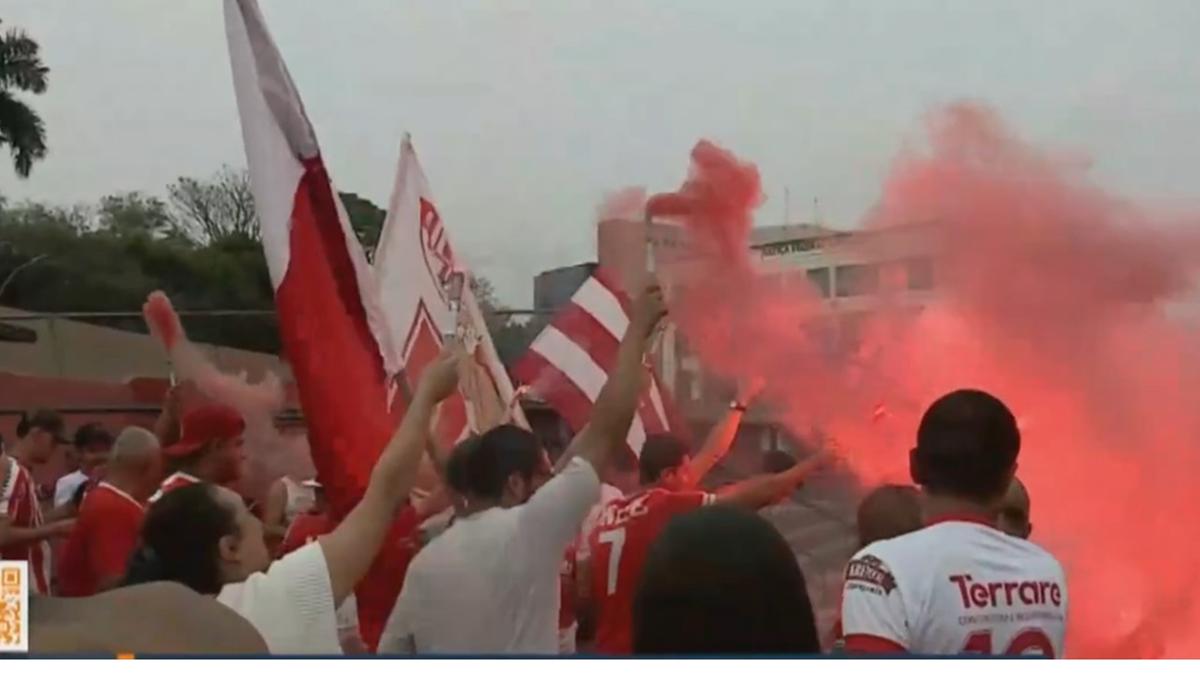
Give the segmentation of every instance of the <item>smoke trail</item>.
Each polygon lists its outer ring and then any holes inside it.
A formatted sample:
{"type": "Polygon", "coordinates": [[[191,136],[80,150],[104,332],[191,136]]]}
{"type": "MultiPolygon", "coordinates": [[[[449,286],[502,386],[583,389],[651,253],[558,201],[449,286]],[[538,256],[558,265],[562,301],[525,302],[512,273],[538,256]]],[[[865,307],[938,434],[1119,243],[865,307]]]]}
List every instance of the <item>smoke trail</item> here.
{"type": "Polygon", "coordinates": [[[246,422],[245,445],[246,459],[245,474],[241,488],[249,496],[262,497],[271,482],[285,475],[300,478],[312,477],[315,473],[306,437],[302,434],[281,434],[275,425],[275,416],[284,408],[285,396],[283,385],[274,373],[267,372],[261,380],[251,383],[245,373],[231,374],[220,371],[200,348],[189,340],[168,297],[161,291],[152,292],[143,307],[143,313],[151,332],[164,346],[179,378],[193,382],[206,398],[229,405],[241,413],[246,422]]]}
{"type": "Polygon", "coordinates": [[[898,156],[860,239],[883,264],[875,309],[858,327],[859,340],[832,347],[827,331],[839,332],[811,287],[783,288],[753,274],[746,241],[751,212],[760,199],[756,171],[704,141],[693,152],[691,175],[681,191],[649,203],[677,216],[697,245],[696,259],[669,272],[680,281],[671,310],[690,344],[708,368],[729,378],[763,375],[782,422],[800,436],[816,426],[829,432],[845,447],[851,467],[868,480],[902,477],[917,418],[927,403],[948,390],[966,386],[988,389],[1003,398],[1021,419],[1024,440],[1019,470],[1034,499],[1035,537],[1065,562],[1072,598],[1067,651],[1074,656],[1200,656],[1200,594],[1189,579],[1200,555],[1187,518],[1196,493],[1200,430],[1200,364],[1194,327],[1166,312],[1167,304],[1190,290],[1200,259],[1195,216],[1165,213],[1104,190],[1089,180],[1082,164],[1016,139],[992,112],[979,106],[959,103],[929,115],[925,142],[898,156]],[[904,306],[891,283],[903,284],[914,241],[933,255],[937,299],[918,312],[904,306]]]}

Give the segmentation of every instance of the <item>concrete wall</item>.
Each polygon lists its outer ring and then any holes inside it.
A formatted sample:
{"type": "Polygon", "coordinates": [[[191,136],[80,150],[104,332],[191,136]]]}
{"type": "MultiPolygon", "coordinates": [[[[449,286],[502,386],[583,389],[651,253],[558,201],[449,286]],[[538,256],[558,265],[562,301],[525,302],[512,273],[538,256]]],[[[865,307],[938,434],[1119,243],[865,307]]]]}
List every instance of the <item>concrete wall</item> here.
{"type": "MultiPolygon", "coordinates": [[[[122,382],[134,377],[168,377],[169,369],[165,353],[159,342],[149,335],[114,329],[74,320],[41,318],[26,320],[11,320],[4,323],[34,331],[38,337],[33,343],[0,342],[0,372],[46,377],[62,377],[78,380],[122,382]]],[[[254,380],[269,370],[274,372],[286,381],[292,380],[288,368],[278,357],[268,354],[201,344],[220,369],[231,372],[244,371],[254,380]]],[[[29,316],[29,312],[0,306],[0,316],[29,316]]]]}

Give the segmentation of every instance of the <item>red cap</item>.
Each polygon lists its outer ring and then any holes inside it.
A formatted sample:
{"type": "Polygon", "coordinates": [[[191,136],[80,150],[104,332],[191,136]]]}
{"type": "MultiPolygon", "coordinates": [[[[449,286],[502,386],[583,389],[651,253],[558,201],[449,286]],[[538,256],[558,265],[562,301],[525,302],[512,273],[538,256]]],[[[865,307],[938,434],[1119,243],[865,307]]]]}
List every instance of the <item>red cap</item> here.
{"type": "Polygon", "coordinates": [[[229,440],[241,436],[244,431],[245,423],[241,415],[233,407],[217,404],[208,404],[197,407],[185,414],[181,424],[180,441],[163,449],[163,455],[176,458],[189,455],[213,441],[229,440]]]}

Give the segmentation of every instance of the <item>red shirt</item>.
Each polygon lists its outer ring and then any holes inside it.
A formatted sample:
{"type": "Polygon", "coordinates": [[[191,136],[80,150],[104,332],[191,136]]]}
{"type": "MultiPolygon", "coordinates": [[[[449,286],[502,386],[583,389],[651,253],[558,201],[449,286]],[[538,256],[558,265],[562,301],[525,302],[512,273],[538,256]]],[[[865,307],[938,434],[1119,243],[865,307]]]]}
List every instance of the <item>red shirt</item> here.
{"type": "Polygon", "coordinates": [[[336,525],[332,518],[326,513],[318,512],[307,512],[299,515],[294,519],[287,530],[279,551],[279,556],[281,557],[315,540],[319,537],[332,531],[336,525]]]}
{"type": "MultiPolygon", "coordinates": [[[[0,456],[0,472],[0,516],[5,516],[12,527],[25,528],[37,528],[43,524],[42,515],[31,473],[13,458],[0,456]]],[[[0,548],[0,560],[28,561],[30,573],[30,592],[47,596],[50,591],[50,574],[51,552],[49,541],[44,540],[12,545],[0,548]]]]}
{"type": "Polygon", "coordinates": [[[70,597],[89,596],[101,591],[102,582],[123,576],[130,556],[138,544],[144,509],[142,505],[130,495],[106,482],[100,482],[96,488],[88,492],[81,505],[76,523],[62,551],[58,569],[59,589],[62,595],[70,597]]]}
{"type": "Polygon", "coordinates": [[[634,594],[646,556],[652,543],[673,517],[712,502],[713,495],[702,492],[676,492],[655,488],[634,496],[614,500],[605,507],[590,535],[592,596],[596,609],[596,629],[595,650],[600,653],[619,655],[632,653],[632,613],[634,594]]]}
{"type": "Polygon", "coordinates": [[[159,488],[149,499],[149,503],[154,503],[166,493],[178,488],[203,482],[198,478],[182,471],[178,471],[165,478],[159,488]]]}

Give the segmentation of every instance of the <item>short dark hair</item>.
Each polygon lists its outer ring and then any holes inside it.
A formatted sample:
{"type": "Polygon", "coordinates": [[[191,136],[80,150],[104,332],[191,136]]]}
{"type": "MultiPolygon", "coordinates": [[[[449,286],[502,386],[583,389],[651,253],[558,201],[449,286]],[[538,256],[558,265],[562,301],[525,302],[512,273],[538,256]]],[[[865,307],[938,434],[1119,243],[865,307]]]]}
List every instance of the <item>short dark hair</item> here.
{"type": "Polygon", "coordinates": [[[963,389],[947,394],[933,403],[922,417],[917,434],[917,445],[913,452],[913,478],[930,493],[943,494],[974,500],[989,501],[1001,496],[1007,488],[1019,452],[1021,439],[1014,415],[1001,400],[983,391],[963,389]]]}
{"type": "Polygon", "coordinates": [[[57,411],[46,409],[41,409],[23,414],[16,428],[18,438],[24,438],[31,430],[38,429],[51,433],[59,440],[63,439],[64,423],[62,416],[57,411]]]}
{"type": "Polygon", "coordinates": [[[680,438],[671,434],[651,434],[645,439],[639,459],[639,472],[640,482],[644,485],[649,485],[658,481],[662,473],[668,470],[679,467],[690,454],[687,444],[680,438]]]}
{"type": "Polygon", "coordinates": [[[465,494],[468,489],[466,473],[468,457],[473,450],[479,445],[480,439],[479,435],[472,435],[456,445],[451,451],[446,461],[444,476],[447,486],[459,494],[465,494]]]}
{"type": "Polygon", "coordinates": [[[100,422],[91,422],[83,425],[77,428],[74,437],[74,446],[81,449],[92,445],[103,444],[111,446],[114,441],[112,434],[100,422]]]}
{"type": "Polygon", "coordinates": [[[919,492],[914,486],[886,484],[876,488],[866,495],[860,503],[856,515],[856,522],[860,545],[864,547],[873,542],[893,538],[922,528],[922,512],[919,492]]]}
{"type": "Polygon", "coordinates": [[[635,596],[633,612],[633,649],[635,654],[788,654],[817,653],[820,649],[814,615],[803,574],[785,540],[773,526],[753,512],[729,506],[712,506],[674,518],[650,547],[635,596]]]}
{"type": "Polygon", "coordinates": [[[216,487],[205,482],[170,490],[149,507],[142,525],[142,545],[132,556],[123,585],[160,581],[178,582],[202,594],[216,595],[222,587],[219,563],[219,542],[222,537],[237,533],[236,513],[218,500],[216,487]]]}
{"type": "Polygon", "coordinates": [[[495,427],[480,436],[476,445],[467,453],[465,462],[464,481],[468,494],[486,499],[500,499],[509,477],[516,472],[527,480],[531,480],[541,458],[542,448],[537,438],[531,431],[507,424],[495,427]]]}

